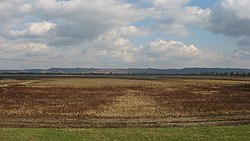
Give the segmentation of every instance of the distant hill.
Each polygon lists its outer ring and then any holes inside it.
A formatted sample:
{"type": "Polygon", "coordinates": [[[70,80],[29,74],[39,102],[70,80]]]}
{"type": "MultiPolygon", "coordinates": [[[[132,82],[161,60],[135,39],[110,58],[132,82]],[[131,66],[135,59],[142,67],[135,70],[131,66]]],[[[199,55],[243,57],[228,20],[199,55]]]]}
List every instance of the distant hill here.
{"type": "Polygon", "coordinates": [[[0,70],[0,74],[132,74],[142,75],[145,74],[153,74],[158,75],[156,74],[175,75],[225,75],[230,76],[241,75],[243,76],[250,75],[250,69],[236,68],[193,68],[173,69],[165,69],[145,68],[147,69],[142,68],[138,68],[118,69],[111,69],[91,68],[51,68],[49,69],[35,69],[15,70],[0,70]]]}

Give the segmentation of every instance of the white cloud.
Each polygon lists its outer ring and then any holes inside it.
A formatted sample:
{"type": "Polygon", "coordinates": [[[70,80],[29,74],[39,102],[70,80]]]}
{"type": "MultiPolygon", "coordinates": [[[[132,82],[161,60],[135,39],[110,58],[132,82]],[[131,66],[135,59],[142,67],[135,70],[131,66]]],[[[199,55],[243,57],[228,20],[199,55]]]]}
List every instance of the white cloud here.
{"type": "Polygon", "coordinates": [[[210,9],[202,9],[198,7],[186,7],[176,13],[174,16],[178,22],[179,21],[180,23],[189,24],[194,24],[202,26],[207,25],[211,11],[210,9]]]}
{"type": "Polygon", "coordinates": [[[243,48],[240,48],[236,50],[234,56],[233,57],[244,59],[248,59],[249,61],[250,57],[250,48],[245,48],[247,47],[243,48]]]}
{"type": "Polygon", "coordinates": [[[57,27],[57,36],[72,38],[77,38],[81,40],[88,39],[93,39],[97,37],[101,34],[108,31],[115,27],[126,26],[141,19],[145,18],[144,9],[139,9],[130,4],[115,0],[104,1],[102,0],[86,1],[76,0],[66,1],[44,0],[39,0],[36,4],[37,9],[41,11],[40,14],[43,17],[56,17],[52,20],[57,21],[58,26],[57,27]]]}
{"type": "Polygon", "coordinates": [[[168,42],[160,39],[157,40],[152,42],[151,42],[149,46],[149,52],[153,54],[156,53],[157,55],[157,57],[185,57],[191,57],[191,58],[196,56],[200,54],[200,51],[193,45],[185,45],[184,43],[177,41],[172,40],[168,42]]]}
{"type": "Polygon", "coordinates": [[[50,31],[56,28],[57,25],[54,23],[44,21],[42,22],[37,22],[29,23],[29,25],[26,29],[20,30],[12,30],[10,31],[10,35],[15,36],[36,36],[34,37],[39,36],[37,37],[42,36],[43,36],[50,31]]]}
{"type": "Polygon", "coordinates": [[[185,36],[189,34],[187,29],[185,25],[180,23],[181,24],[174,22],[176,21],[169,20],[171,21],[167,20],[159,20],[150,27],[151,31],[151,32],[155,32],[160,31],[166,34],[171,35],[185,36]]]}
{"type": "Polygon", "coordinates": [[[196,66],[203,66],[203,64],[208,64],[212,66],[217,63],[223,56],[217,53],[210,51],[206,51],[199,49],[194,45],[188,45],[183,43],[183,42],[171,40],[172,41],[167,41],[159,39],[152,42],[145,46],[137,46],[131,43],[128,38],[124,37],[121,32],[120,28],[112,30],[112,32],[108,32],[102,35],[96,39],[89,45],[87,49],[83,51],[83,55],[85,56],[85,60],[89,61],[92,65],[97,64],[101,65],[106,64],[109,66],[113,67],[119,64],[122,66],[124,65],[128,67],[145,67],[143,66],[152,67],[158,67],[162,68],[167,67],[196,66]]]}
{"type": "Polygon", "coordinates": [[[176,68],[184,67],[188,67],[192,66],[192,67],[196,66],[200,67],[206,64],[206,66],[215,66],[223,57],[223,56],[215,52],[207,50],[203,50],[198,48],[194,45],[188,45],[182,42],[173,40],[169,41],[159,39],[155,41],[154,41],[149,44],[149,47],[144,49],[147,54],[147,58],[150,62],[151,60],[151,65],[154,64],[156,65],[153,67],[161,67],[164,63],[165,67],[178,67],[176,68]]]}
{"type": "Polygon", "coordinates": [[[48,50],[48,46],[46,44],[38,43],[29,42],[27,43],[19,43],[14,45],[13,48],[14,49],[19,51],[23,51],[27,53],[33,53],[37,54],[35,53],[40,53],[48,50]]]}
{"type": "Polygon", "coordinates": [[[29,57],[28,58],[32,56],[33,57],[46,56],[47,58],[47,54],[51,51],[46,44],[41,43],[27,42],[14,43],[10,42],[2,41],[0,43],[0,58],[3,59],[21,59],[21,60],[27,57],[29,57]]]}
{"type": "Polygon", "coordinates": [[[1,66],[10,66],[10,62],[4,63],[6,59],[16,59],[16,63],[11,64],[14,66],[28,62],[25,66],[46,66],[55,67],[52,65],[66,66],[110,67],[165,67],[206,66],[214,66],[219,65],[224,66],[219,62],[227,60],[230,65],[230,56],[226,59],[224,56],[209,50],[201,49],[194,45],[190,45],[183,42],[174,40],[166,41],[161,39],[153,41],[156,38],[163,37],[162,33],[167,34],[167,39],[172,38],[168,35],[186,36],[184,37],[173,37],[180,39],[189,40],[189,27],[199,26],[210,30],[217,33],[234,36],[242,36],[247,38],[236,43],[241,47],[232,56],[240,60],[249,58],[248,41],[250,34],[249,0],[243,0],[239,1],[233,0],[224,0],[218,1],[217,5],[211,9],[203,9],[199,7],[192,6],[188,6],[189,0],[138,0],[140,4],[145,3],[147,5],[137,5],[130,1],[124,0],[34,0],[16,0],[0,1],[0,59],[1,66]],[[129,40],[140,39],[137,43],[145,40],[144,46],[136,45],[129,40]],[[38,61],[41,63],[35,63],[31,61],[38,61]]]}
{"type": "Polygon", "coordinates": [[[234,13],[235,13],[235,15],[241,19],[250,19],[250,15],[249,14],[250,10],[249,7],[250,1],[248,0],[222,0],[219,4],[220,8],[223,8],[221,9],[226,11],[224,12],[230,12],[230,11],[234,13]]]}
{"type": "Polygon", "coordinates": [[[10,43],[2,41],[0,43],[0,54],[1,58],[0,62],[3,68],[12,64],[12,66],[17,66],[21,61],[24,66],[18,66],[20,67],[33,68],[37,66],[52,67],[58,66],[63,67],[147,67],[168,68],[173,67],[208,66],[215,66],[224,57],[211,51],[205,51],[198,48],[194,45],[188,45],[179,41],[167,41],[159,39],[152,42],[145,46],[137,46],[131,43],[128,38],[121,36],[119,28],[118,29],[114,29],[110,32],[105,33],[89,43],[88,47],[83,50],[75,48],[68,48],[64,49],[56,48],[49,48],[46,44],[30,42],[10,43]],[[8,60],[15,60],[10,63],[8,60]],[[6,61],[6,65],[2,63],[6,61]]]}
{"type": "Polygon", "coordinates": [[[250,37],[245,37],[236,42],[237,47],[238,46],[249,47],[250,49],[250,37]]]}
{"type": "Polygon", "coordinates": [[[240,36],[245,35],[250,36],[250,14],[249,16],[250,10],[249,8],[250,2],[249,0],[222,0],[212,9],[210,24],[209,29],[213,31],[214,32],[232,36],[240,36]]]}
{"type": "Polygon", "coordinates": [[[131,4],[118,0],[111,0],[107,1],[99,0],[90,1],[72,0],[68,1],[46,0],[36,0],[32,1],[28,0],[12,0],[8,1],[4,1],[0,3],[0,15],[1,19],[0,26],[0,36],[12,39],[18,36],[18,40],[22,40],[27,37],[32,38],[37,41],[39,36],[39,42],[44,42],[50,45],[59,46],[67,46],[71,44],[80,46],[84,42],[95,39],[102,34],[114,28],[124,26],[130,26],[131,32],[127,34],[141,35],[147,33],[137,30],[137,28],[131,25],[133,23],[143,19],[147,16],[145,10],[146,9],[141,9],[131,4]],[[43,22],[36,22],[38,21],[45,21],[43,22]]]}
{"type": "Polygon", "coordinates": [[[151,12],[151,17],[154,22],[150,25],[151,31],[160,31],[170,35],[174,35],[185,36],[189,34],[188,30],[187,30],[189,26],[193,26],[194,25],[203,27],[207,25],[211,11],[209,8],[205,9],[199,8],[201,7],[192,6],[188,6],[185,4],[189,1],[188,0],[178,1],[163,1],[159,0],[161,1],[153,1],[151,2],[160,3],[158,7],[156,3],[154,8],[153,6],[150,12],[151,12]],[[164,5],[168,5],[170,7],[168,7],[164,5]]]}
{"type": "Polygon", "coordinates": [[[151,4],[155,7],[165,9],[174,9],[179,8],[187,4],[190,0],[142,0],[140,1],[145,2],[151,4]]]}
{"type": "Polygon", "coordinates": [[[123,35],[121,36],[132,37],[145,36],[149,35],[149,32],[135,26],[129,25],[131,26],[124,26],[120,28],[118,32],[121,32],[119,33],[123,35]]]}
{"type": "Polygon", "coordinates": [[[111,60],[115,62],[119,61],[122,62],[131,63],[136,61],[136,55],[140,49],[131,44],[128,38],[124,37],[124,35],[126,36],[130,34],[134,34],[138,32],[136,28],[132,27],[128,26],[130,27],[122,27],[117,29],[113,29],[113,30],[108,32],[101,35],[96,39],[91,42],[86,50],[84,50],[84,54],[88,59],[93,61],[94,60],[111,61],[111,60]]]}
{"type": "Polygon", "coordinates": [[[1,1],[0,2],[0,19],[3,20],[9,19],[11,17],[24,16],[32,11],[32,4],[29,3],[28,0],[3,0],[1,1]]]}
{"type": "MultiPolygon", "coordinates": [[[[250,58],[250,37],[245,37],[243,38],[236,43],[236,44],[238,47],[239,48],[235,50],[234,53],[233,57],[235,58],[239,58],[243,60],[249,60],[250,58]]],[[[250,65],[250,62],[249,63],[250,65]]]]}

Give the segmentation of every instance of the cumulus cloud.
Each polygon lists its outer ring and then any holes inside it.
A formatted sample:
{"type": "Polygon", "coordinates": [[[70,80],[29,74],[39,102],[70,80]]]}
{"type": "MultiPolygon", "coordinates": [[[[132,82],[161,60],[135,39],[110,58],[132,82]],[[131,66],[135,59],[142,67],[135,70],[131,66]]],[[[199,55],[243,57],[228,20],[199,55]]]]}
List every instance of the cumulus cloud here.
{"type": "Polygon", "coordinates": [[[224,0],[218,1],[217,5],[211,9],[205,9],[195,6],[188,6],[189,0],[137,0],[140,5],[134,3],[134,1],[122,0],[49,0],[11,0],[0,2],[0,66],[10,66],[11,62],[3,63],[8,59],[17,61],[11,65],[16,67],[20,62],[26,66],[43,66],[52,67],[56,64],[61,67],[75,66],[102,67],[118,67],[122,66],[127,67],[174,67],[197,66],[216,66],[219,61],[223,60],[224,56],[209,50],[202,49],[193,44],[186,44],[180,40],[183,39],[188,40],[189,31],[189,27],[197,26],[208,29],[214,32],[232,36],[239,36],[246,37],[237,42],[239,49],[235,51],[233,57],[241,59],[248,58],[249,52],[250,18],[248,9],[249,1],[224,0]],[[185,36],[178,38],[180,41],[172,40],[168,41],[160,39],[156,40],[154,39],[163,37],[163,33],[171,35],[185,36]],[[141,45],[135,44],[133,41],[139,38],[146,42],[141,45]],[[144,24],[145,20],[148,23],[144,24]]]}
{"type": "Polygon", "coordinates": [[[89,1],[74,0],[68,1],[43,0],[39,0],[36,4],[37,9],[41,11],[40,15],[44,17],[55,17],[53,20],[58,22],[57,30],[57,36],[72,38],[77,38],[81,40],[88,39],[93,39],[105,32],[112,29],[112,28],[121,26],[125,26],[144,18],[144,10],[139,9],[128,3],[124,3],[120,1],[114,0],[105,1],[101,0],[89,1]]]}
{"type": "Polygon", "coordinates": [[[9,1],[4,1],[0,3],[0,15],[1,19],[0,26],[0,35],[9,38],[17,37],[21,40],[22,38],[40,38],[39,42],[44,42],[51,45],[58,46],[67,46],[70,44],[79,45],[83,42],[94,39],[103,33],[107,32],[115,27],[128,26],[130,25],[131,32],[138,32],[132,34],[146,34],[131,25],[133,23],[143,19],[147,16],[145,9],[141,9],[131,4],[122,1],[114,0],[105,1],[101,0],[90,1],[72,0],[68,1],[48,0],[36,0],[32,1],[28,0],[11,0],[9,1]],[[131,31],[136,30],[138,31],[131,31]]]}
{"type": "Polygon", "coordinates": [[[243,59],[248,59],[249,61],[250,57],[250,48],[240,48],[236,50],[234,56],[235,57],[243,59]]]}
{"type": "Polygon", "coordinates": [[[249,47],[250,49],[250,37],[246,37],[242,39],[241,39],[235,43],[237,44],[235,45],[240,46],[249,47]]]}
{"type": "Polygon", "coordinates": [[[188,57],[192,58],[200,54],[200,51],[193,45],[186,45],[183,43],[179,41],[176,41],[172,40],[168,42],[160,39],[157,40],[152,42],[151,42],[149,46],[149,52],[152,54],[156,54],[154,53],[158,54],[154,56],[160,57],[164,57],[163,60],[165,60],[165,57],[184,57],[182,58],[188,57]]]}
{"type": "Polygon", "coordinates": [[[250,10],[249,9],[250,1],[248,0],[221,0],[212,10],[210,18],[210,24],[209,29],[216,33],[221,33],[226,35],[235,36],[240,36],[245,35],[249,36],[250,34],[250,18],[249,14],[250,10]]]}
{"type": "Polygon", "coordinates": [[[209,19],[210,13],[211,12],[209,8],[205,9],[200,8],[200,7],[193,6],[189,6],[185,5],[189,2],[189,0],[171,1],[170,0],[164,1],[160,0],[157,0],[153,1],[147,2],[153,5],[150,16],[151,15],[154,22],[150,25],[151,31],[160,31],[170,35],[175,35],[184,36],[189,34],[187,28],[192,25],[196,25],[201,26],[203,27],[207,25],[209,19]]]}
{"type": "Polygon", "coordinates": [[[236,46],[239,47],[232,52],[235,53],[231,55],[229,59],[231,64],[239,64],[240,66],[244,66],[246,67],[250,65],[248,60],[249,60],[250,56],[250,20],[249,12],[250,12],[249,8],[250,2],[249,0],[220,0],[222,1],[218,1],[216,5],[211,10],[210,16],[209,17],[209,21],[207,27],[210,30],[215,33],[223,34],[229,36],[239,37],[240,39],[236,42],[236,46]]]}
{"type": "Polygon", "coordinates": [[[139,28],[135,26],[129,25],[131,26],[124,26],[119,29],[118,32],[121,32],[119,33],[123,36],[129,37],[127,36],[132,37],[145,36],[149,35],[149,32],[143,29],[139,28]]]}
{"type": "Polygon", "coordinates": [[[186,66],[184,67],[193,66],[201,66],[205,64],[209,66],[213,66],[215,64],[219,62],[216,62],[220,60],[224,57],[223,56],[215,52],[207,50],[204,50],[197,48],[194,44],[188,45],[182,42],[173,40],[169,41],[161,40],[163,39],[157,39],[159,40],[152,41],[149,45],[149,46],[144,48],[144,52],[146,52],[146,57],[151,63],[151,65],[155,63],[155,67],[159,67],[164,64],[166,68],[167,67],[181,67],[186,66]]]}
{"type": "Polygon", "coordinates": [[[176,20],[182,23],[193,24],[194,24],[198,25],[203,26],[207,25],[211,11],[208,7],[208,9],[204,9],[197,7],[194,6],[190,7],[186,7],[176,13],[175,16],[176,20]]]}
{"type": "Polygon", "coordinates": [[[88,59],[89,60],[100,60],[105,61],[111,60],[114,62],[119,61],[124,62],[131,63],[136,61],[136,55],[140,49],[131,44],[128,38],[124,37],[124,35],[135,34],[140,33],[133,27],[128,26],[130,27],[122,27],[117,29],[113,29],[113,30],[108,32],[101,35],[90,43],[87,49],[84,50],[83,53],[88,59]]]}
{"type": "Polygon", "coordinates": [[[24,16],[32,11],[32,4],[29,3],[28,0],[6,0],[8,1],[2,0],[0,3],[0,18],[1,20],[5,20],[10,19],[8,18],[15,16],[13,17],[24,16]]]}
{"type": "Polygon", "coordinates": [[[187,4],[190,0],[171,1],[167,0],[155,0],[146,2],[152,4],[152,16],[155,21],[152,25],[152,30],[156,30],[163,31],[167,34],[174,35],[179,35],[184,36],[189,34],[187,29],[190,25],[194,25],[204,27],[210,30],[215,33],[219,33],[231,36],[250,36],[250,18],[249,13],[250,11],[248,5],[250,5],[250,0],[224,0],[218,1],[214,7],[212,8],[203,9],[199,7],[195,6],[188,6],[187,4]]]}
{"type": "Polygon", "coordinates": [[[8,59],[15,60],[15,62],[9,62],[6,64],[2,65],[2,67],[6,67],[11,64],[14,65],[18,64],[20,60],[26,65],[21,68],[26,67],[31,68],[38,65],[39,66],[53,67],[54,65],[64,67],[72,67],[75,65],[85,67],[156,67],[160,68],[179,67],[202,66],[204,63],[207,66],[211,65],[212,66],[216,64],[221,60],[222,56],[218,54],[211,51],[205,51],[198,48],[194,45],[188,45],[182,42],[178,41],[167,41],[159,39],[151,42],[147,45],[143,46],[137,46],[130,42],[128,38],[121,36],[122,34],[118,33],[119,29],[115,29],[110,32],[105,33],[89,43],[87,48],[82,50],[74,48],[61,49],[57,48],[51,48],[45,44],[29,42],[25,43],[8,43],[0,42],[0,54],[1,58],[0,63],[1,64],[8,59]]]}
{"type": "Polygon", "coordinates": [[[29,25],[26,29],[20,30],[12,30],[10,31],[10,35],[15,36],[33,36],[37,37],[47,35],[45,34],[52,30],[56,28],[56,24],[49,22],[44,21],[42,22],[37,22],[29,23],[29,25]]]}
{"type": "Polygon", "coordinates": [[[155,61],[155,63],[160,60],[163,61],[178,59],[182,60],[189,59],[193,59],[201,53],[199,49],[198,49],[193,45],[187,45],[181,42],[172,40],[168,42],[160,39],[152,42],[147,46],[136,46],[129,41],[129,39],[124,36],[131,30],[129,27],[120,27],[122,28],[115,29],[100,36],[89,44],[88,48],[83,51],[84,56],[85,56],[90,60],[99,60],[106,61],[111,60],[115,62],[119,61],[125,63],[136,63],[140,62],[142,63],[148,61],[155,61]]]}
{"type": "Polygon", "coordinates": [[[0,25],[0,36],[7,36],[9,32],[12,27],[17,27],[21,25],[21,21],[26,18],[31,14],[34,9],[31,2],[30,4],[28,0],[10,0],[6,1],[2,0],[0,3],[0,20],[1,18],[0,25]]]}
{"type": "Polygon", "coordinates": [[[1,41],[0,44],[0,58],[3,59],[21,59],[21,60],[27,57],[35,56],[36,57],[45,55],[50,52],[50,50],[47,45],[42,43],[27,42],[21,43],[23,42],[18,43],[14,43],[3,41],[1,41]]]}
{"type": "Polygon", "coordinates": [[[174,9],[179,8],[187,4],[190,0],[141,0],[141,2],[145,2],[150,4],[154,6],[155,7],[165,9],[174,9]]]}
{"type": "Polygon", "coordinates": [[[14,45],[13,48],[13,49],[26,52],[29,53],[27,52],[36,53],[40,53],[45,51],[49,48],[48,47],[46,44],[38,43],[29,42],[27,43],[19,43],[14,45]]]}
{"type": "MultiPolygon", "coordinates": [[[[106,59],[104,58],[107,62],[109,54],[112,58],[120,59],[125,62],[134,62],[134,56],[129,49],[130,44],[128,37],[145,36],[149,33],[130,24],[143,19],[147,16],[145,10],[123,1],[113,0],[106,1],[100,0],[90,1],[72,0],[68,1],[46,0],[37,0],[33,1],[27,0],[11,0],[9,1],[4,1],[0,3],[0,15],[1,19],[0,24],[0,38],[3,38],[0,47],[1,58],[0,63],[4,62],[7,59],[18,60],[25,64],[25,62],[30,62],[34,60],[39,60],[45,64],[51,62],[56,62],[62,66],[67,66],[57,62],[63,60],[69,64],[75,64],[79,65],[82,61],[89,58],[81,50],[87,47],[89,52],[98,53],[97,49],[99,44],[104,45],[100,42],[107,44],[106,48],[109,52],[106,59]],[[114,27],[120,31],[117,30],[117,35],[111,35],[113,31],[114,27]],[[112,51],[112,48],[108,49],[108,44],[118,48],[112,51]],[[111,36],[110,39],[106,37],[111,36]]],[[[105,45],[100,53],[105,51],[105,45]]]]}
{"type": "Polygon", "coordinates": [[[234,52],[234,56],[232,57],[237,58],[248,60],[250,59],[250,37],[245,37],[241,39],[242,40],[237,41],[236,45],[238,46],[238,50],[237,48],[234,52]]]}
{"type": "Polygon", "coordinates": [[[89,45],[87,49],[83,50],[83,55],[85,59],[89,61],[93,64],[108,64],[108,66],[116,66],[117,64],[121,64],[126,66],[135,67],[141,67],[145,66],[156,67],[168,67],[172,66],[176,67],[198,65],[207,64],[211,63],[211,66],[220,59],[223,57],[219,54],[211,51],[206,51],[199,49],[193,44],[189,45],[182,42],[173,40],[167,41],[160,39],[151,42],[147,45],[143,46],[137,46],[130,42],[127,37],[123,36],[126,31],[122,32],[121,33],[122,29],[128,29],[126,28],[122,27],[117,29],[114,29],[110,32],[108,32],[100,36],[96,39],[89,45]]]}
{"type": "Polygon", "coordinates": [[[172,35],[185,36],[189,34],[187,29],[185,25],[181,23],[177,23],[173,20],[169,19],[164,19],[166,20],[160,20],[154,23],[150,28],[152,32],[162,31],[164,33],[170,35],[172,35]]]}

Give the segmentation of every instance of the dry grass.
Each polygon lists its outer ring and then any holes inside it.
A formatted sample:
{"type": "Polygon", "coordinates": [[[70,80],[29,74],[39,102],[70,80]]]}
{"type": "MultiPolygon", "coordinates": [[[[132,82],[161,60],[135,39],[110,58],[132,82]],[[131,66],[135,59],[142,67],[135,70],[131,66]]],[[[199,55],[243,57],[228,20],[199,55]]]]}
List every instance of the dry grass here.
{"type": "Polygon", "coordinates": [[[56,78],[52,79],[49,79],[43,80],[38,83],[32,84],[28,86],[39,87],[62,87],[87,88],[92,87],[92,88],[108,87],[113,86],[111,87],[120,86],[124,86],[139,85],[143,85],[148,83],[150,82],[139,80],[135,80],[121,79],[103,78],[56,78]]]}
{"type": "Polygon", "coordinates": [[[165,78],[145,79],[95,78],[51,78],[47,79],[18,80],[10,79],[0,80],[0,116],[8,118],[53,118],[64,118],[83,119],[87,118],[96,119],[108,119],[112,118],[117,119],[121,118],[124,119],[136,118],[140,119],[151,119],[175,117],[197,117],[227,115],[250,115],[250,81],[234,80],[213,80],[182,78],[165,78]]]}
{"type": "Polygon", "coordinates": [[[97,109],[94,111],[90,111],[91,114],[97,116],[95,117],[115,118],[123,118],[146,117],[150,117],[154,116],[158,114],[157,111],[160,108],[151,97],[144,95],[143,95],[141,91],[132,90],[128,90],[127,92],[126,90],[126,94],[118,97],[114,97],[113,102],[111,105],[106,105],[97,109]]]}

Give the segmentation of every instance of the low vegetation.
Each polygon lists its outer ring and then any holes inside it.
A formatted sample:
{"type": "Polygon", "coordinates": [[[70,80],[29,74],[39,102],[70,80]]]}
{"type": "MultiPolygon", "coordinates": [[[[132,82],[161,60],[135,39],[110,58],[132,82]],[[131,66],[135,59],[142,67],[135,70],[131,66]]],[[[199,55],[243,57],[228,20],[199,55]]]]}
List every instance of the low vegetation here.
{"type": "Polygon", "coordinates": [[[115,129],[110,128],[108,129],[51,129],[20,129],[22,128],[14,129],[0,129],[0,135],[1,141],[59,141],[57,140],[64,141],[118,141],[116,140],[123,141],[169,141],[174,140],[197,141],[205,141],[218,140],[218,141],[222,140],[233,141],[237,140],[241,141],[246,141],[250,140],[250,126],[231,126],[229,127],[199,127],[177,128],[144,128],[140,129],[136,128],[132,129],[131,128],[115,129]]]}
{"type": "Polygon", "coordinates": [[[160,127],[210,125],[249,125],[250,121],[250,78],[230,77],[176,77],[154,76],[141,77],[139,76],[125,76],[100,78],[47,77],[47,78],[32,76],[34,77],[6,77],[2,76],[0,82],[0,127],[72,127],[76,128],[89,127],[160,127]]]}

